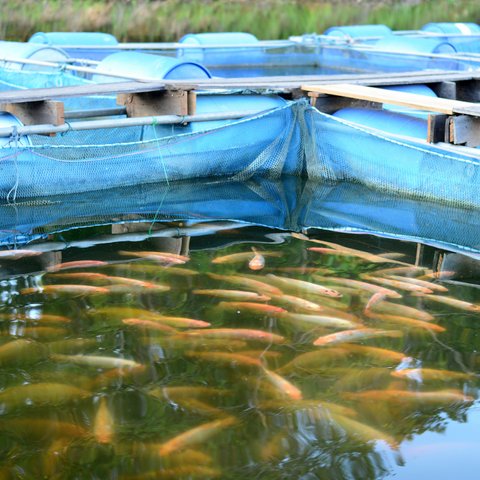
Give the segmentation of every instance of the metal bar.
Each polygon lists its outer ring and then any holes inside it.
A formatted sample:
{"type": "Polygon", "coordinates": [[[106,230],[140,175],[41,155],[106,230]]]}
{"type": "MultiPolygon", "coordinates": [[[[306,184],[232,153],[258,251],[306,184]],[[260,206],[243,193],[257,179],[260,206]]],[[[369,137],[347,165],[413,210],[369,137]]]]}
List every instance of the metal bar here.
{"type": "Polygon", "coordinates": [[[235,45],[229,44],[198,45],[179,43],[121,43],[117,45],[110,46],[88,45],[61,45],[62,49],[75,49],[98,50],[98,49],[105,50],[145,49],[156,50],[195,49],[212,49],[225,48],[229,49],[242,48],[252,48],[277,47],[292,46],[297,44],[294,42],[283,40],[275,40],[273,41],[262,41],[252,44],[239,44],[235,45]]]}
{"type": "Polygon", "coordinates": [[[52,68],[56,68],[74,71],[94,74],[112,77],[121,78],[142,82],[154,82],[159,80],[155,78],[145,77],[140,77],[133,75],[113,73],[100,70],[88,67],[82,67],[69,65],[61,62],[53,62],[7,57],[1,57],[0,61],[6,62],[44,66],[52,68]]]}
{"type": "MultiPolygon", "coordinates": [[[[119,119],[75,122],[72,126],[67,124],[56,126],[48,124],[17,127],[17,133],[21,135],[43,134],[50,133],[59,133],[66,132],[71,129],[76,131],[139,126],[152,125],[156,120],[156,124],[174,124],[223,120],[229,120],[238,119],[263,113],[257,110],[244,110],[246,111],[223,112],[184,116],[170,115],[119,119]]],[[[14,127],[0,128],[0,137],[8,137],[12,135],[14,127]]]]}
{"type": "Polygon", "coordinates": [[[105,116],[126,115],[126,107],[122,106],[118,107],[107,108],[101,109],[79,110],[65,111],[64,116],[65,120],[71,119],[86,118],[101,117],[105,116]]]}

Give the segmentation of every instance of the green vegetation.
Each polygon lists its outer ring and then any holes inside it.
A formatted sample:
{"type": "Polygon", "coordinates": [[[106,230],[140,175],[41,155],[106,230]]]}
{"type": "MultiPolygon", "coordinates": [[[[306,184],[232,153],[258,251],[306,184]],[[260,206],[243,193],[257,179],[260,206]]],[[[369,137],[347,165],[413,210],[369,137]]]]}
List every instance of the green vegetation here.
{"type": "Polygon", "coordinates": [[[36,31],[99,31],[111,33],[120,41],[138,42],[175,41],[187,33],[234,31],[250,32],[260,39],[279,39],[306,33],[323,33],[329,26],[355,24],[385,24],[395,30],[417,29],[429,22],[471,22],[480,23],[480,9],[476,0],[427,0],[414,5],[405,1],[381,2],[349,1],[320,2],[304,0],[295,2],[283,0],[250,1],[246,0],[200,1],[157,0],[109,1],[54,0],[40,2],[33,0],[14,1],[10,0],[0,0],[0,37],[5,40],[16,41],[26,41],[36,31]]]}

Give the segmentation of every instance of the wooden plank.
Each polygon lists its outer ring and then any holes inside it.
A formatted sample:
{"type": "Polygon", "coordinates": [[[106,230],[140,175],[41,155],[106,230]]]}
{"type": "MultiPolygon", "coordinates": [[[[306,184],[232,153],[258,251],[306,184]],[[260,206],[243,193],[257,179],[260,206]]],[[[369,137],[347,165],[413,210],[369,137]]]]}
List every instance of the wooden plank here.
{"type": "Polygon", "coordinates": [[[172,81],[162,80],[158,82],[144,83],[130,81],[99,84],[94,84],[47,88],[7,91],[0,92],[0,103],[15,103],[72,98],[85,96],[108,95],[115,95],[123,93],[135,93],[166,90],[170,89],[197,90],[199,86],[212,89],[223,88],[227,89],[242,88],[264,89],[271,88],[290,90],[298,88],[303,84],[360,83],[370,85],[387,85],[421,83],[433,83],[443,81],[450,81],[471,80],[478,77],[472,72],[440,71],[424,72],[404,72],[392,74],[356,74],[292,76],[280,76],[251,78],[253,77],[222,79],[215,78],[209,79],[195,79],[195,85],[192,85],[192,80],[176,80],[172,81]]]}
{"type": "Polygon", "coordinates": [[[195,115],[196,113],[196,92],[194,91],[189,91],[188,94],[187,103],[187,107],[188,115],[195,115]]]}
{"type": "Polygon", "coordinates": [[[448,115],[440,114],[429,114],[428,117],[427,142],[432,143],[445,142],[445,127],[447,118],[449,118],[448,115]]]}
{"type": "Polygon", "coordinates": [[[480,119],[475,117],[465,116],[457,116],[452,118],[453,143],[459,145],[463,145],[474,148],[480,146],[480,119]]]}
{"type": "Polygon", "coordinates": [[[381,109],[383,104],[379,103],[367,101],[355,99],[340,97],[335,97],[330,96],[326,97],[312,97],[313,103],[310,104],[320,111],[329,114],[335,113],[337,111],[344,108],[362,108],[381,109]]]}
{"type": "Polygon", "coordinates": [[[354,98],[381,103],[385,103],[409,107],[423,110],[432,111],[448,114],[453,114],[456,107],[457,109],[475,106],[467,102],[438,98],[396,91],[350,84],[339,84],[337,85],[320,85],[322,86],[306,85],[301,87],[303,90],[330,94],[350,98],[354,98]]]}
{"type": "Polygon", "coordinates": [[[127,112],[127,117],[131,118],[151,116],[170,115],[176,115],[183,116],[188,114],[188,104],[187,102],[188,92],[183,90],[170,91],[148,92],[121,94],[117,95],[117,104],[126,106],[127,112]]]}
{"type": "MultiPolygon", "coordinates": [[[[63,102],[57,101],[40,101],[36,102],[16,103],[4,103],[0,104],[0,110],[11,113],[17,117],[25,126],[44,124],[62,125],[65,123],[64,106],[63,102]]],[[[56,133],[51,133],[46,136],[56,136],[56,133]]]]}

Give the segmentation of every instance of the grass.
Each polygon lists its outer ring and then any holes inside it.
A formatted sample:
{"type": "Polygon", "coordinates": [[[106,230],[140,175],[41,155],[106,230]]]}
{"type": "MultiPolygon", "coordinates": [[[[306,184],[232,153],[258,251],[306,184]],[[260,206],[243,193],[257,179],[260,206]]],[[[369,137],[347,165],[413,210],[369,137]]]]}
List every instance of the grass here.
{"type": "Polygon", "coordinates": [[[279,39],[306,33],[322,33],[331,26],[338,25],[370,24],[383,23],[395,30],[418,29],[428,22],[471,22],[480,23],[480,6],[476,0],[427,0],[415,5],[400,2],[388,3],[347,1],[331,3],[308,1],[265,0],[261,1],[236,0],[212,1],[139,0],[127,1],[107,1],[54,0],[41,2],[30,0],[16,1],[0,0],[0,37],[5,40],[16,41],[26,41],[36,31],[99,31],[113,34],[120,41],[127,42],[177,41],[186,33],[241,31],[252,33],[260,39],[279,39]]]}

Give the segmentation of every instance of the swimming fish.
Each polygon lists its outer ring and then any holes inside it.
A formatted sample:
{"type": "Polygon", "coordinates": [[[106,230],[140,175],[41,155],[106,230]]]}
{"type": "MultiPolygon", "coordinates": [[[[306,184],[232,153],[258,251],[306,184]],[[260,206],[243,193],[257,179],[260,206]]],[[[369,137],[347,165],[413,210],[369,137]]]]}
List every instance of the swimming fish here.
{"type": "Polygon", "coordinates": [[[249,268],[253,270],[258,270],[262,269],[265,265],[265,259],[253,246],[252,249],[255,254],[254,258],[249,262],[249,268]]]}
{"type": "Polygon", "coordinates": [[[114,424],[113,417],[105,402],[105,398],[101,396],[100,405],[98,411],[95,417],[94,424],[94,436],[97,442],[103,444],[108,444],[112,443],[114,434],[113,428],[114,424]]]}
{"type": "Polygon", "coordinates": [[[208,289],[206,290],[193,290],[192,293],[195,294],[216,296],[230,299],[240,301],[268,301],[272,298],[255,292],[250,292],[235,290],[208,289]]]}
{"type": "Polygon", "coordinates": [[[119,255],[126,256],[131,256],[148,260],[155,261],[159,263],[184,264],[189,260],[189,258],[163,252],[136,252],[118,251],[119,255]]]}
{"type": "Polygon", "coordinates": [[[365,307],[365,310],[367,310],[377,303],[386,299],[387,298],[387,294],[383,292],[376,292],[378,293],[374,293],[367,303],[365,307]]]}
{"type": "Polygon", "coordinates": [[[294,400],[302,400],[302,392],[296,387],[288,381],[281,376],[263,367],[263,371],[265,375],[264,380],[270,383],[282,393],[286,397],[290,398],[294,400]]]}
{"type": "Polygon", "coordinates": [[[403,281],[395,280],[390,277],[386,278],[384,277],[375,277],[370,275],[362,274],[361,273],[360,278],[379,284],[412,292],[433,293],[433,291],[423,286],[418,285],[410,283],[403,281]]]}
{"type": "Polygon", "coordinates": [[[182,399],[195,399],[203,401],[214,401],[221,397],[231,395],[231,391],[200,386],[178,386],[176,387],[167,387],[155,389],[149,392],[150,395],[160,398],[164,398],[168,400],[175,401],[182,399]]]}
{"type": "Polygon", "coordinates": [[[284,295],[272,295],[271,298],[273,302],[277,302],[291,308],[296,311],[313,312],[319,312],[324,309],[318,304],[299,297],[287,295],[283,294],[284,295]]]}
{"type": "Polygon", "coordinates": [[[357,281],[357,280],[335,277],[326,277],[315,275],[313,277],[316,281],[331,282],[348,287],[350,287],[368,292],[377,293],[383,293],[388,296],[394,298],[401,298],[401,296],[398,292],[365,282],[357,281]]]}
{"type": "Polygon", "coordinates": [[[123,323],[127,325],[137,327],[150,329],[169,335],[173,334],[178,333],[178,330],[163,323],[157,322],[150,320],[131,318],[122,320],[123,323]]]}
{"type": "Polygon", "coordinates": [[[185,357],[194,358],[199,361],[210,363],[214,363],[217,365],[223,365],[230,366],[234,368],[245,368],[259,372],[262,367],[262,362],[258,359],[242,355],[241,352],[237,353],[215,352],[205,352],[187,351],[183,353],[185,357]]]}
{"type": "Polygon", "coordinates": [[[414,380],[419,382],[430,381],[447,381],[470,380],[475,379],[478,375],[461,372],[457,372],[424,368],[416,368],[414,369],[407,369],[392,371],[391,375],[398,378],[414,380]]]}
{"type": "Polygon", "coordinates": [[[21,294],[68,294],[80,295],[101,294],[109,293],[109,289],[94,286],[80,285],[45,285],[47,286],[40,287],[24,288],[20,290],[21,294]]]}
{"type": "Polygon", "coordinates": [[[131,285],[142,288],[147,289],[153,289],[162,291],[166,291],[170,290],[170,287],[166,286],[143,281],[126,277],[107,276],[106,279],[114,283],[124,284],[131,285]]]}
{"type": "Polygon", "coordinates": [[[14,250],[4,250],[0,251],[0,259],[12,260],[16,260],[22,258],[41,255],[43,252],[31,250],[24,250],[16,249],[14,250]]]}
{"type": "Polygon", "coordinates": [[[62,361],[95,368],[132,368],[140,366],[140,364],[131,360],[114,357],[83,355],[67,355],[55,354],[50,357],[51,358],[58,361],[62,361]]]}
{"type": "Polygon", "coordinates": [[[277,316],[288,312],[282,308],[269,305],[250,302],[224,302],[220,302],[216,308],[223,311],[233,311],[239,313],[244,313],[257,314],[267,316],[277,316]]]}
{"type": "Polygon", "coordinates": [[[85,261],[77,261],[61,263],[47,268],[45,269],[49,272],[54,272],[67,269],[78,268],[83,268],[103,266],[109,264],[103,261],[83,260],[85,261]]]}
{"type": "MultiPolygon", "coordinates": [[[[430,290],[444,292],[448,291],[448,289],[441,285],[430,282],[424,281],[417,278],[404,277],[395,275],[387,275],[391,278],[395,280],[402,281],[416,285],[424,287],[430,290]]],[[[423,292],[426,293],[428,292],[423,292]]]]}
{"type": "MultiPolygon", "coordinates": [[[[223,473],[217,469],[216,469],[202,465],[185,465],[184,465],[173,468],[165,468],[161,470],[151,471],[144,473],[129,475],[120,475],[117,480],[165,480],[188,479],[210,479],[219,478],[223,473]]],[[[168,454],[168,459],[170,459],[172,455],[168,454]]],[[[188,456],[186,456],[185,463],[188,459],[188,456]]],[[[190,460],[194,461],[195,456],[190,460]]]]}
{"type": "Polygon", "coordinates": [[[294,372],[311,372],[320,371],[333,364],[340,364],[344,363],[349,355],[349,350],[342,348],[330,348],[310,352],[300,355],[279,369],[278,368],[275,372],[280,375],[285,375],[294,372]]]}
{"type": "Polygon", "coordinates": [[[238,418],[231,416],[224,419],[211,422],[189,430],[173,438],[162,445],[159,450],[159,455],[164,456],[169,455],[180,450],[191,447],[199,443],[205,442],[213,436],[219,433],[226,428],[234,425],[238,423],[238,418]]]}
{"type": "Polygon", "coordinates": [[[222,280],[233,284],[240,285],[249,289],[253,290],[262,294],[266,294],[281,295],[282,291],[272,286],[262,282],[248,278],[244,277],[229,275],[221,275],[210,273],[206,274],[211,278],[217,280],[222,280]]]}
{"type": "MultiPolygon", "coordinates": [[[[321,295],[332,297],[342,297],[342,294],[332,289],[327,288],[320,285],[309,282],[283,277],[279,277],[275,275],[271,274],[267,274],[265,277],[277,285],[279,285],[289,289],[297,290],[312,294],[321,295]]],[[[282,293],[278,294],[281,295],[282,293]]]]}
{"type": "Polygon", "coordinates": [[[229,329],[225,328],[225,329],[190,330],[176,335],[179,337],[198,337],[230,340],[253,341],[258,341],[263,343],[280,344],[285,344],[290,342],[282,336],[263,331],[247,329],[229,329]]]}
{"type": "Polygon", "coordinates": [[[447,330],[445,328],[435,324],[421,320],[411,319],[410,318],[392,315],[388,315],[376,314],[368,310],[365,310],[365,315],[370,318],[383,321],[389,323],[406,326],[407,327],[419,328],[439,332],[443,332],[447,330]]]}
{"type": "MultiPolygon", "coordinates": [[[[252,247],[254,253],[248,252],[242,252],[216,258],[212,260],[212,263],[217,264],[229,264],[241,262],[255,258],[256,250],[252,247]]],[[[275,257],[279,257],[283,254],[280,252],[262,251],[262,255],[265,256],[275,257]]]]}
{"type": "Polygon", "coordinates": [[[5,344],[0,347],[0,367],[12,363],[20,363],[28,361],[37,360],[41,358],[42,346],[33,340],[31,339],[20,339],[12,341],[5,344]]]}
{"type": "Polygon", "coordinates": [[[389,364],[399,364],[403,362],[409,362],[413,360],[413,359],[402,353],[389,350],[381,348],[359,345],[353,344],[340,344],[339,348],[344,350],[350,353],[367,357],[378,361],[385,362],[389,364]]]}
{"type": "Polygon", "coordinates": [[[428,313],[405,305],[392,303],[391,302],[381,301],[374,305],[371,309],[372,313],[379,314],[383,314],[392,315],[415,319],[425,321],[432,321],[436,319],[428,313]]]}
{"type": "Polygon", "coordinates": [[[306,325],[306,329],[310,328],[320,327],[324,328],[351,329],[362,328],[361,324],[338,318],[327,316],[310,314],[288,313],[281,317],[282,320],[289,321],[293,325],[306,325]]]}
{"type": "Polygon", "coordinates": [[[13,321],[20,320],[28,322],[45,323],[56,323],[63,324],[68,323],[71,321],[68,317],[44,314],[35,315],[26,314],[14,313],[12,314],[0,314],[0,320],[8,320],[13,321]]]}
{"type": "Polygon", "coordinates": [[[463,301],[450,297],[446,297],[438,295],[428,295],[420,292],[416,292],[411,295],[419,296],[426,299],[430,301],[442,303],[453,307],[468,311],[476,312],[480,312],[480,306],[472,303],[463,301]]]}
{"type": "Polygon", "coordinates": [[[358,341],[371,338],[384,337],[403,337],[403,332],[399,331],[389,330],[388,331],[384,330],[365,328],[360,329],[340,332],[333,334],[319,337],[313,344],[317,346],[337,344],[358,341]]]}
{"type": "Polygon", "coordinates": [[[289,399],[283,400],[266,400],[255,403],[256,408],[262,411],[277,411],[283,413],[296,413],[303,410],[308,410],[309,413],[313,413],[318,419],[318,414],[325,414],[325,410],[328,412],[332,412],[350,417],[357,417],[358,413],[351,408],[321,400],[299,400],[293,401],[289,399]]]}

